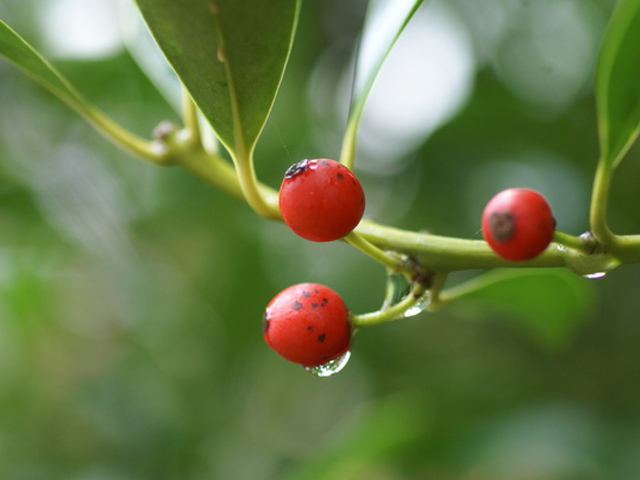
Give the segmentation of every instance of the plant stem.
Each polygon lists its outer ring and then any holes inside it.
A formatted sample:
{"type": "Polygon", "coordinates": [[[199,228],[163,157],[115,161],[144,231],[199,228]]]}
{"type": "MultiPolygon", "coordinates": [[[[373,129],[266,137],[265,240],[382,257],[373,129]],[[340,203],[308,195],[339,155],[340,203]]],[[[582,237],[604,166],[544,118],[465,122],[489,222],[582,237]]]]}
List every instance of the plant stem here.
{"type": "Polygon", "coordinates": [[[357,130],[360,117],[358,114],[357,116],[351,117],[347,126],[343,140],[340,157],[340,162],[348,168],[353,171],[355,167],[355,156],[356,152],[357,130]]]}
{"type": "Polygon", "coordinates": [[[198,110],[190,95],[187,90],[183,86],[183,94],[182,115],[185,129],[188,133],[189,140],[193,145],[197,145],[201,144],[200,123],[198,115],[198,110]]]}
{"type": "Polygon", "coordinates": [[[146,140],[133,134],[109,117],[99,109],[88,104],[80,104],[74,101],[68,101],[69,105],[85,117],[109,139],[117,145],[133,154],[141,157],[156,164],[164,164],[167,156],[167,151],[160,144],[146,140]]]}
{"type": "Polygon", "coordinates": [[[429,310],[434,310],[442,306],[444,302],[442,301],[441,294],[447,279],[448,274],[444,272],[432,274],[431,280],[431,284],[429,290],[430,301],[429,306],[429,310]]]}
{"type": "Polygon", "coordinates": [[[534,259],[524,262],[513,263],[500,258],[493,252],[485,241],[455,238],[424,233],[413,232],[380,225],[369,221],[361,221],[356,231],[378,247],[385,250],[402,252],[416,257],[422,266],[433,272],[444,272],[468,269],[519,266],[546,267],[555,267],[564,266],[562,254],[558,249],[550,248],[534,259]]]}
{"type": "MultiPolygon", "coordinates": [[[[190,171],[214,186],[240,199],[246,198],[235,169],[231,164],[218,155],[206,151],[202,148],[191,149],[176,153],[175,163],[190,171]]],[[[279,212],[278,205],[278,195],[274,190],[262,184],[257,184],[261,197],[270,210],[274,212],[279,212]]]]}
{"type": "Polygon", "coordinates": [[[400,319],[405,317],[407,311],[413,307],[426,300],[426,288],[422,285],[416,282],[411,292],[400,301],[391,307],[374,312],[356,315],[352,315],[351,320],[352,325],[356,328],[380,324],[400,319]]]}
{"type": "Polygon", "coordinates": [[[353,231],[343,238],[347,242],[378,262],[387,267],[391,272],[401,274],[410,280],[415,273],[408,265],[406,261],[399,257],[398,255],[385,252],[354,231],[353,231]]]}
{"type": "Polygon", "coordinates": [[[613,254],[623,263],[634,263],[640,261],[640,235],[624,235],[620,236],[616,236],[616,242],[614,248],[611,252],[613,254]]]}
{"type": "Polygon", "coordinates": [[[581,238],[556,230],[554,231],[553,240],[556,243],[564,247],[571,248],[587,253],[593,248],[586,241],[581,238]]]}
{"type": "Polygon", "coordinates": [[[598,163],[596,170],[592,192],[590,208],[590,224],[591,232],[595,238],[605,251],[614,247],[617,242],[617,238],[608,227],[607,218],[607,211],[610,187],[612,176],[612,169],[609,163],[602,157],[598,163]]]}
{"type": "Polygon", "coordinates": [[[252,159],[245,156],[241,157],[234,156],[234,162],[238,180],[246,201],[254,211],[265,218],[278,219],[282,219],[277,200],[277,192],[274,198],[267,198],[263,195],[264,190],[260,188],[260,184],[257,179],[252,159]]]}
{"type": "Polygon", "coordinates": [[[232,165],[217,155],[213,155],[201,149],[177,156],[175,163],[188,170],[203,179],[208,183],[240,199],[244,199],[244,196],[234,169],[232,165]]]}
{"type": "MultiPolygon", "coordinates": [[[[443,275],[450,271],[502,267],[569,267],[580,274],[609,270],[621,261],[626,263],[640,262],[640,235],[618,237],[614,249],[606,253],[591,254],[593,246],[582,239],[557,231],[555,240],[569,249],[560,250],[555,243],[535,259],[524,262],[509,262],[498,257],[483,240],[462,239],[404,230],[377,224],[363,219],[356,230],[344,239],[394,272],[398,272],[410,279],[413,273],[407,264],[402,265],[401,254],[413,256],[423,268],[430,272],[439,272],[443,275]]],[[[178,153],[175,162],[217,187],[241,199],[245,198],[238,176],[232,165],[219,156],[200,149],[191,149],[178,153]]],[[[273,218],[278,212],[278,192],[256,181],[255,186],[273,218]]]]}

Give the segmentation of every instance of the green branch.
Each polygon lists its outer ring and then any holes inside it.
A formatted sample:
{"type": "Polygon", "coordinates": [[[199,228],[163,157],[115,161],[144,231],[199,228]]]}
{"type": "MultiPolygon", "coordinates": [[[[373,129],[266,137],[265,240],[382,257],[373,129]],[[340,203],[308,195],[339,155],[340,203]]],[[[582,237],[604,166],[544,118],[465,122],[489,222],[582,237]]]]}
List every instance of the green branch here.
{"type": "Polygon", "coordinates": [[[426,287],[419,283],[415,283],[410,293],[405,296],[401,301],[387,308],[384,308],[378,311],[369,313],[352,315],[351,320],[351,324],[356,328],[375,325],[401,319],[412,315],[411,310],[415,308],[417,313],[426,309],[429,299],[426,293],[426,287]]]}
{"type": "Polygon", "coordinates": [[[182,113],[184,128],[188,135],[188,141],[195,145],[200,145],[202,141],[200,130],[200,122],[198,114],[198,109],[190,95],[183,85],[183,96],[182,113]]]}
{"type": "Polygon", "coordinates": [[[591,232],[597,241],[605,251],[616,247],[617,239],[608,226],[607,217],[607,212],[611,181],[612,181],[612,166],[602,157],[598,163],[596,170],[592,192],[590,208],[590,222],[591,232]]]}

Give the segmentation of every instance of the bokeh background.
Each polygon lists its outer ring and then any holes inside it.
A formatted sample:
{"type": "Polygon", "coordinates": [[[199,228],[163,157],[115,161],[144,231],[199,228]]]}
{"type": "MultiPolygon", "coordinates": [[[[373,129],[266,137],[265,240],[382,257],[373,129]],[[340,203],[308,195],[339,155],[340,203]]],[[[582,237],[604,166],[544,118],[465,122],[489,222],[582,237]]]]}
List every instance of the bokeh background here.
{"type": "MultiPolygon", "coordinates": [[[[640,477],[640,266],[622,266],[599,280],[581,280],[589,296],[580,322],[562,342],[547,343],[522,326],[519,313],[461,302],[439,311],[358,332],[349,365],[334,377],[319,379],[276,356],[262,341],[260,324],[264,306],[280,289],[303,280],[324,283],[338,290],[356,313],[377,309],[384,291],[384,269],[345,244],[311,244],[295,237],[283,225],[258,218],[247,206],[178,169],[152,167],[118,150],[55,98],[0,59],[0,477],[4,480],[326,479],[339,480],[626,480],[640,477]]],[[[586,230],[591,181],[598,153],[593,83],[596,55],[614,0],[433,0],[419,10],[386,64],[364,113],[357,169],[368,193],[367,217],[395,226],[479,239],[479,218],[484,204],[497,190],[514,185],[536,187],[551,201],[561,230],[577,235],[586,230]]],[[[59,68],[81,92],[130,129],[147,136],[162,119],[179,120],[175,109],[179,90],[149,44],[129,0],[0,0],[0,15],[59,68]]],[[[277,188],[285,167],[302,158],[337,157],[347,112],[353,51],[366,7],[366,1],[305,0],[291,63],[256,157],[260,178],[277,188]]],[[[636,146],[618,170],[611,199],[611,223],[618,233],[640,233],[640,152],[636,146]]],[[[479,272],[454,275],[454,283],[479,272]]]]}

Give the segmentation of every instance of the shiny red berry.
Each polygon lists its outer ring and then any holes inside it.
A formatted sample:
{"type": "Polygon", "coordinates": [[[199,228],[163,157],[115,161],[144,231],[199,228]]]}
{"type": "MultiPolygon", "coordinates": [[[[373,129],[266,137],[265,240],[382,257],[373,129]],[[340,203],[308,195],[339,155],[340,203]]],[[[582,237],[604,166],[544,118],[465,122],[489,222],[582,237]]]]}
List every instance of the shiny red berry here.
{"type": "Polygon", "coordinates": [[[287,288],[274,297],[268,305],[263,318],[263,333],[265,341],[277,353],[289,361],[309,367],[322,365],[346,353],[350,349],[351,335],[348,309],[340,296],[333,290],[323,285],[311,283],[302,283],[287,288]]]}
{"type": "Polygon", "coordinates": [[[496,254],[510,261],[522,261],[532,259],[545,250],[552,240],[555,228],[555,221],[551,210],[545,198],[534,190],[522,188],[511,188],[498,193],[487,203],[482,216],[482,231],[485,239],[496,254]]]}
{"type": "Polygon", "coordinates": [[[279,205],[285,223],[299,236],[312,241],[323,242],[340,239],[352,231],[359,223],[363,215],[365,207],[365,196],[359,180],[349,169],[340,163],[329,159],[302,160],[291,166],[286,172],[279,192],[279,205]]]}

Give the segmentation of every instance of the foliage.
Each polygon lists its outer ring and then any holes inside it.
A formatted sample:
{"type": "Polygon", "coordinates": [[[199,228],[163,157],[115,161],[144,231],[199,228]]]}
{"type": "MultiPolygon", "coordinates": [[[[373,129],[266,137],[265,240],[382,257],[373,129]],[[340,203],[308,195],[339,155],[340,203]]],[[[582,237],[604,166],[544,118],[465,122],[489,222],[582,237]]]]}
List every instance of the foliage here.
{"type": "Polygon", "coordinates": [[[572,0],[514,7],[496,1],[435,3],[370,1],[367,14],[358,2],[245,1],[175,2],[137,0],[142,17],[186,90],[179,120],[125,51],[103,59],[66,60],[55,57],[18,12],[54,1],[32,0],[0,7],[0,53],[94,125],[119,148],[167,169],[123,160],[126,155],[96,137],[65,108],[0,64],[0,191],[3,232],[0,254],[0,402],[0,476],[10,478],[370,478],[375,474],[392,478],[631,478],[637,475],[637,346],[636,265],[619,268],[595,285],[581,276],[599,276],[640,259],[640,236],[614,233],[640,230],[634,205],[638,164],[633,144],[639,129],[637,74],[640,1],[621,0],[612,13],[608,1],[591,0],[588,5],[572,0]],[[377,89],[411,25],[428,17],[456,23],[459,39],[474,34],[476,67],[474,91],[456,117],[388,164],[372,154],[368,101],[383,97],[377,89]],[[319,380],[273,358],[260,339],[260,311],[278,289],[303,281],[325,282],[340,291],[354,312],[358,333],[350,366],[334,378],[319,380]],[[319,246],[294,238],[280,225],[275,188],[286,166],[303,157],[335,156],[358,172],[368,195],[368,218],[342,243],[319,246]],[[548,32],[572,33],[547,21],[553,13],[581,19],[583,29],[602,39],[594,92],[569,95],[555,105],[518,95],[507,54],[530,34],[542,49],[548,32]],[[528,264],[511,264],[496,257],[476,233],[483,204],[497,190],[515,182],[540,183],[554,206],[559,228],[589,235],[557,233],[552,247],[528,264]],[[513,24],[497,39],[482,31],[482,9],[496,8],[513,24]],[[427,308],[417,319],[368,329],[364,327],[404,318],[427,308]],[[132,131],[146,131],[167,117],[150,140],[132,131]],[[352,83],[351,98],[339,97],[339,83],[352,83]],[[600,148],[591,198],[583,190],[593,172],[600,148]],[[342,112],[330,111],[335,96],[342,112]],[[323,14],[332,19],[321,29],[323,14]]]}

